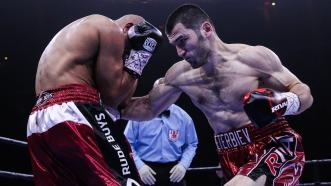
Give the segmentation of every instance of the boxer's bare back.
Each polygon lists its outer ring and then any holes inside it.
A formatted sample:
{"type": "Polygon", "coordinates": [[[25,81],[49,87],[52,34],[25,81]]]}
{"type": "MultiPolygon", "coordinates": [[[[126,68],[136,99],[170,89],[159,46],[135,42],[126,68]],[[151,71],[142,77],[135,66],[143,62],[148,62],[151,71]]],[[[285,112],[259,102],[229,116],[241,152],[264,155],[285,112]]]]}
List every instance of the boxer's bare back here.
{"type": "Polygon", "coordinates": [[[108,105],[115,108],[132,92],[135,87],[136,81],[128,75],[122,70],[123,66],[122,57],[125,49],[126,35],[123,33],[119,23],[101,15],[91,15],[75,21],[65,27],[56,34],[44,51],[40,59],[37,71],[36,82],[35,87],[37,95],[46,90],[55,88],[62,85],[71,84],[86,84],[98,89],[108,105]]]}

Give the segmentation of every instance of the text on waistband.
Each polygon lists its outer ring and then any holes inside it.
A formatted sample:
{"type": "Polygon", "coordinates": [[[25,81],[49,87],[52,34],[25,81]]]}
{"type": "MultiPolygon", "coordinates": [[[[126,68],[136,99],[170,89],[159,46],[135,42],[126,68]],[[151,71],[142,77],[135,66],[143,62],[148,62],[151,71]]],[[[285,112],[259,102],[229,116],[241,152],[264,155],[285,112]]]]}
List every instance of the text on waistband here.
{"type": "Polygon", "coordinates": [[[223,150],[232,148],[245,145],[251,143],[251,140],[248,128],[244,128],[225,133],[219,134],[215,136],[215,142],[219,150],[223,150]]]}

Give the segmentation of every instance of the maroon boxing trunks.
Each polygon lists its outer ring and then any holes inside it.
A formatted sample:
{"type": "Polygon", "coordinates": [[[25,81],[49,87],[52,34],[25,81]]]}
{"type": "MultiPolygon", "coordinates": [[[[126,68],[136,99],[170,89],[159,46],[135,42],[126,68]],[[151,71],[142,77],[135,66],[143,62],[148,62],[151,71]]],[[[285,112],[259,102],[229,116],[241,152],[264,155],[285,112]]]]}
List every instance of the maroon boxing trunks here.
{"type": "Polygon", "coordinates": [[[107,185],[112,186],[125,185],[129,182],[132,185],[139,185],[137,181],[139,177],[131,155],[131,150],[124,135],[115,125],[113,116],[103,108],[100,102],[98,93],[94,88],[84,85],[75,84],[62,86],[58,88],[43,92],[40,96],[30,115],[27,128],[28,146],[31,158],[33,172],[36,185],[96,185],[100,186],[107,185]]]}
{"type": "Polygon", "coordinates": [[[251,124],[245,126],[225,133],[221,133],[215,136],[215,140],[218,150],[221,165],[226,179],[229,180],[237,174],[247,176],[254,180],[254,181],[262,175],[266,175],[266,185],[297,185],[303,170],[305,159],[303,148],[301,142],[301,136],[291,129],[286,120],[282,118],[262,128],[258,128],[251,124]]]}

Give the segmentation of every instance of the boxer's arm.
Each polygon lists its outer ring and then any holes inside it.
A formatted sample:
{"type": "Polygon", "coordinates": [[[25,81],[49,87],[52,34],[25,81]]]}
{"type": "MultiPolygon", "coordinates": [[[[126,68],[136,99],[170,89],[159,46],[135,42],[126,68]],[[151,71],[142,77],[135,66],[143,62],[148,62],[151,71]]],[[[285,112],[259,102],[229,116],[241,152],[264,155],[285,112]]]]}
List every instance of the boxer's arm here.
{"type": "Polygon", "coordinates": [[[181,90],[169,85],[164,84],[160,84],[153,87],[149,94],[141,97],[134,97],[129,100],[126,105],[121,111],[121,118],[131,120],[142,121],[149,120],[155,117],[163,111],[167,109],[171,104],[175,103],[181,94],[181,90]]]}
{"type": "Polygon", "coordinates": [[[176,63],[168,70],[165,77],[160,80],[158,84],[155,85],[148,95],[140,97],[134,97],[126,103],[125,107],[121,111],[121,116],[123,119],[143,121],[145,120],[149,120],[155,117],[170,106],[171,104],[175,103],[180,96],[182,92],[180,88],[170,85],[170,82],[177,78],[181,71],[177,70],[180,69],[176,63]]]}
{"type": "Polygon", "coordinates": [[[303,83],[291,72],[287,68],[282,65],[280,60],[276,54],[269,49],[261,46],[254,47],[250,47],[249,51],[247,51],[247,60],[248,58],[247,64],[257,70],[257,71],[261,76],[261,80],[266,86],[274,89],[280,91],[291,92],[298,96],[300,104],[299,110],[294,114],[298,114],[304,111],[312,105],[313,99],[311,94],[310,89],[307,85],[303,83]]]}
{"type": "Polygon", "coordinates": [[[123,70],[123,56],[125,45],[124,41],[125,39],[123,34],[120,28],[112,21],[107,18],[101,19],[98,20],[98,27],[99,33],[98,37],[99,45],[99,51],[97,59],[95,75],[96,79],[97,86],[101,94],[101,98],[106,106],[113,106],[119,104],[115,101],[121,100],[128,95],[132,91],[126,91],[125,94],[119,94],[119,90],[131,90],[132,86],[136,84],[136,80],[127,72],[123,70]],[[120,98],[117,100],[111,99],[115,97],[120,98]]]}

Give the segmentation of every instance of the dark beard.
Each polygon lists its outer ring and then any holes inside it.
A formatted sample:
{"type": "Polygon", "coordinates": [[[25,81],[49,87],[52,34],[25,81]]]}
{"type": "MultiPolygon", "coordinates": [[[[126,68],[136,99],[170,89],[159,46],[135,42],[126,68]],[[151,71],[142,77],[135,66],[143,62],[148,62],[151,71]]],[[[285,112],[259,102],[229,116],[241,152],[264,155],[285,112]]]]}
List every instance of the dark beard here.
{"type": "Polygon", "coordinates": [[[204,45],[206,44],[205,43],[206,39],[201,36],[203,35],[199,34],[198,35],[199,51],[196,55],[197,56],[196,60],[192,61],[192,67],[195,68],[199,67],[205,64],[207,59],[207,52],[208,52],[206,48],[208,47],[204,45]]]}

